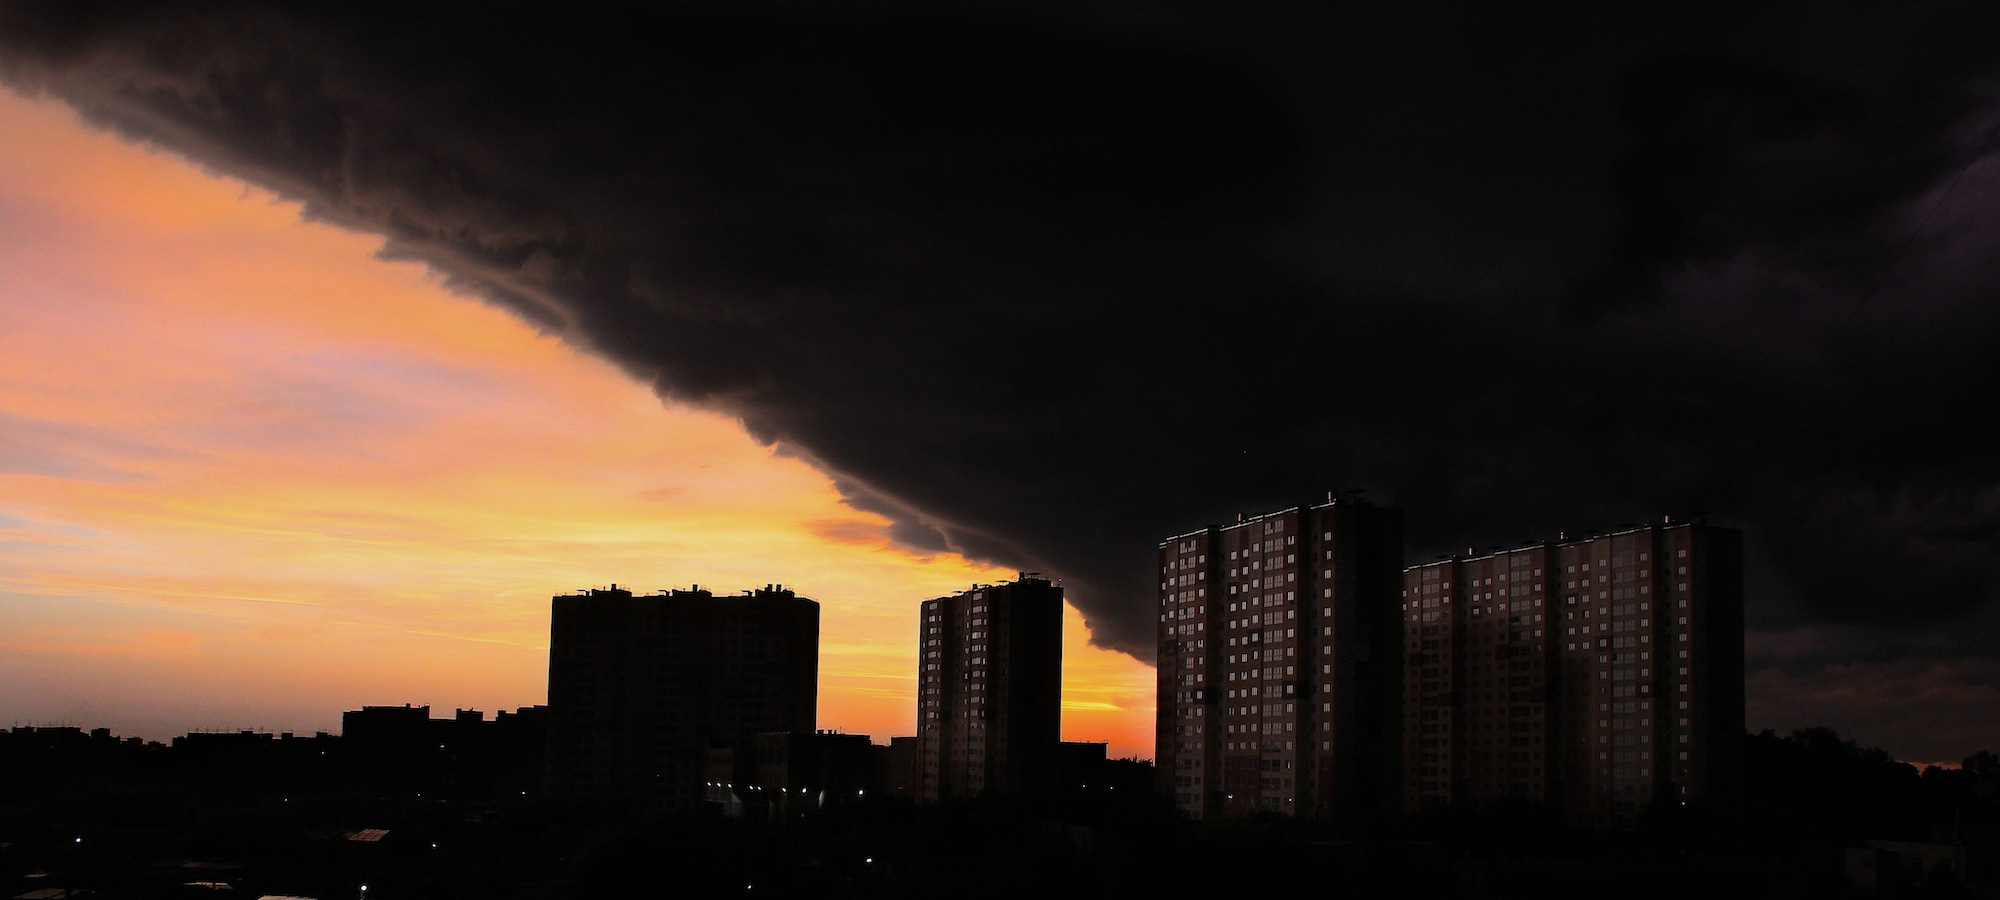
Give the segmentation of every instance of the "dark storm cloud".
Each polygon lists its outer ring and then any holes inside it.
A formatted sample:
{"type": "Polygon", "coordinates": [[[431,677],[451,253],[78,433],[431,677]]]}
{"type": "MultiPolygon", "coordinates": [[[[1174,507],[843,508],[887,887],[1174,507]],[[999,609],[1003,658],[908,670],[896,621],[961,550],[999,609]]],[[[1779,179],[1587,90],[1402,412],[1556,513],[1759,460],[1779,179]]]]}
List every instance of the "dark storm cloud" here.
{"type": "MultiPolygon", "coordinates": [[[[1412,557],[1700,510],[1749,534],[1756,635],[1944,633],[2000,601],[2000,423],[1976,411],[2000,386],[1996,148],[1986,140],[2000,116],[1992,7],[1837,4],[1637,12],[1604,4],[1529,12],[1406,6],[1358,15],[1303,4],[1216,13],[1201,5],[923,7],[698,5],[597,19],[517,8],[274,11],[140,6],[114,13],[33,4],[0,6],[0,61],[13,85],[52,92],[101,122],[306,200],[313,215],[387,235],[386,253],[426,261],[459,284],[616,361],[668,397],[735,413],[754,434],[831,472],[853,504],[892,517],[897,540],[1065,576],[1099,643],[1151,658],[1151,548],[1163,536],[1336,488],[1362,488],[1407,510],[1412,557]]],[[[1889,656],[1953,655],[1977,672],[1986,647],[1884,638],[1889,656]]],[[[1819,640],[1825,666],[1856,643],[1819,640]]]]}

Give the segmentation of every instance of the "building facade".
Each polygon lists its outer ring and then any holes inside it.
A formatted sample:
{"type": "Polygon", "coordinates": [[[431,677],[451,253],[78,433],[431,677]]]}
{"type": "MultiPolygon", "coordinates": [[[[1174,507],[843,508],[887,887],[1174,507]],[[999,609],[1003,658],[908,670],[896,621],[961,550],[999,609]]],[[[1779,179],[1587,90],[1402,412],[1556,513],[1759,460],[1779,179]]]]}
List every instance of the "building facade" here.
{"type": "Polygon", "coordinates": [[[1508,798],[1557,812],[1570,824],[1611,828],[1661,804],[1728,805],[1741,795],[1744,723],[1742,541],[1735,529],[1668,522],[1429,563],[1405,570],[1402,615],[1404,660],[1404,806],[1409,812],[1432,806],[1486,806],[1508,798]]]}
{"type": "Polygon", "coordinates": [[[1396,809],[1400,774],[1402,644],[1400,618],[1402,519],[1400,511],[1375,506],[1356,497],[1329,495],[1326,502],[1244,517],[1235,524],[1171,537],[1159,545],[1156,776],[1186,814],[1200,818],[1274,812],[1340,823],[1363,822],[1396,809]]]}
{"type": "Polygon", "coordinates": [[[1046,579],[1025,572],[1017,582],[977,587],[956,595],[926,601],[921,605],[916,798],[923,803],[988,795],[1034,800],[1048,796],[1054,788],[1060,736],[1063,588],[1046,579]]]}
{"type": "Polygon", "coordinates": [[[1539,800],[1551,789],[1555,743],[1552,731],[1556,660],[1551,651],[1553,581],[1550,546],[1536,545],[1509,552],[1457,558],[1409,568],[1404,575],[1404,798],[1407,811],[1442,805],[1484,805],[1509,797],[1539,800]]]}
{"type": "Polygon", "coordinates": [[[765,732],[814,732],[816,714],[819,604],[776,585],[721,598],[698,588],[640,597],[615,586],[552,598],[547,787],[552,794],[624,801],[658,809],[694,809],[701,800],[708,747],[735,743],[765,732]]]}

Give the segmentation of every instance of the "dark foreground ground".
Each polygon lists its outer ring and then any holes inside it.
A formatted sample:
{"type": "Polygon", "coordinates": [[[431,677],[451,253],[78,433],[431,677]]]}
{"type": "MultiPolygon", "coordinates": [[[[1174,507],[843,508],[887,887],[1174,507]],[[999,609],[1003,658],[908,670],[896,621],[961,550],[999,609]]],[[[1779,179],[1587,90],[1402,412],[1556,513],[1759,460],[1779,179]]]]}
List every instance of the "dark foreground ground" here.
{"type": "Polygon", "coordinates": [[[1725,816],[1694,813],[1652,816],[1633,829],[1609,834],[1563,830],[1529,809],[1436,813],[1345,832],[1273,818],[1221,823],[1188,822],[1145,792],[1080,796],[1040,810],[987,802],[923,808],[887,798],[856,800],[781,823],[740,821],[713,816],[664,817],[550,802],[522,794],[473,800],[443,792],[366,790],[349,780],[248,777],[250,773],[126,771],[111,777],[84,767],[36,772],[14,764],[0,771],[0,897],[253,898],[274,894],[324,898],[537,898],[777,896],[914,898],[1227,897],[1299,883],[1322,897],[1355,889],[1417,897],[1686,898],[1710,894],[1767,898],[1858,896],[1842,872],[1847,847],[1870,838],[1952,842],[1965,846],[1971,878],[1914,879],[1886,896],[1987,896],[1999,766],[1921,773],[1836,740],[1814,750],[1797,735],[1750,744],[1756,785],[1743,805],[1725,816]]]}

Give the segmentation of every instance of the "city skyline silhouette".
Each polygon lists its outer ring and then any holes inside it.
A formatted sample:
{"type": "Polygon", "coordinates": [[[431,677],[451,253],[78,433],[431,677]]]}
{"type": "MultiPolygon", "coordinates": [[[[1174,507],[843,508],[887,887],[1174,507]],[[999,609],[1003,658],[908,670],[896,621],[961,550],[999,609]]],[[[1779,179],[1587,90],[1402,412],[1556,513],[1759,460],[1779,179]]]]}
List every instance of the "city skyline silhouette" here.
{"type": "Polygon", "coordinates": [[[508,8],[479,16],[260,9],[237,20],[172,8],[87,11],[27,2],[0,7],[0,154],[0,623],[7,636],[0,720],[105,725],[150,736],[252,724],[310,733],[354,702],[502,709],[538,702],[547,592],[631,577],[655,587],[785,581],[829,605],[821,721],[861,733],[907,733],[916,681],[907,605],[1020,570],[1064,577],[1066,734],[1147,757],[1153,720],[1150,546],[1160,536],[1333,487],[1407,511],[1406,560],[1700,512],[1744,530],[1748,727],[1831,727],[1914,762],[1950,762],[2000,741],[2000,673],[2000,578],[1990,423],[1950,402],[1992,392],[1995,169],[1993,9],[1952,3],[1906,14],[1861,5],[1785,6],[1737,17],[1691,7],[1614,13],[1267,9],[1240,16],[1175,6],[1136,14],[1026,2],[932,14],[895,2],[853,9],[687,5],[604,22],[508,8]]]}

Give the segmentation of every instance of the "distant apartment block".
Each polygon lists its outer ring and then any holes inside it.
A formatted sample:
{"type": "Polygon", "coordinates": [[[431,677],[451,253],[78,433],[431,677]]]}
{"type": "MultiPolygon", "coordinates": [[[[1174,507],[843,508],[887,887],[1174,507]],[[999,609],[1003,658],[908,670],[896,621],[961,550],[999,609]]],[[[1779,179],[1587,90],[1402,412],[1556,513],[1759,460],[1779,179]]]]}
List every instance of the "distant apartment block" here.
{"type": "Polygon", "coordinates": [[[704,801],[727,817],[778,820],[819,811],[831,805],[862,799],[872,790],[878,790],[876,748],[867,735],[820,732],[767,732],[730,745],[711,746],[707,754],[704,801]]]}
{"type": "Polygon", "coordinates": [[[1186,815],[1205,818],[1272,812],[1341,823],[1359,822],[1395,811],[1401,779],[1401,625],[1402,517],[1400,511],[1377,507],[1355,496],[1329,495],[1325,502],[1244,517],[1235,524],[1174,536],[1159,544],[1156,776],[1186,815]]]}
{"type": "Polygon", "coordinates": [[[879,755],[882,770],[879,779],[882,788],[888,796],[912,801],[917,797],[921,768],[919,748],[919,739],[915,736],[895,736],[879,755]]]}
{"type": "Polygon", "coordinates": [[[916,789],[918,802],[993,795],[1032,800],[1050,795],[1057,772],[1060,725],[1063,589],[1048,580],[1025,572],[1017,582],[978,586],[957,595],[925,601],[921,606],[916,789]]]}
{"type": "Polygon", "coordinates": [[[693,809],[701,802],[708,748],[742,742],[762,732],[812,733],[816,722],[819,604],[776,585],[721,598],[699,588],[641,596],[615,586],[552,598],[547,789],[553,794],[625,801],[660,809],[693,809]]]}
{"type": "Polygon", "coordinates": [[[455,709],[451,718],[431,718],[430,706],[368,706],[343,713],[339,750],[351,784],[383,792],[418,791],[446,797],[477,798],[540,794],[545,766],[546,707],[523,707],[511,713],[501,709],[491,721],[479,710],[455,709]]]}
{"type": "Polygon", "coordinates": [[[1658,803],[1726,804],[1741,794],[1744,723],[1742,554],[1740,533],[1731,528],[1670,522],[1438,561],[1408,568],[1403,576],[1404,808],[1411,812],[1430,806],[1486,806],[1509,798],[1556,811],[1572,824],[1606,828],[1629,820],[1658,803]]]}

